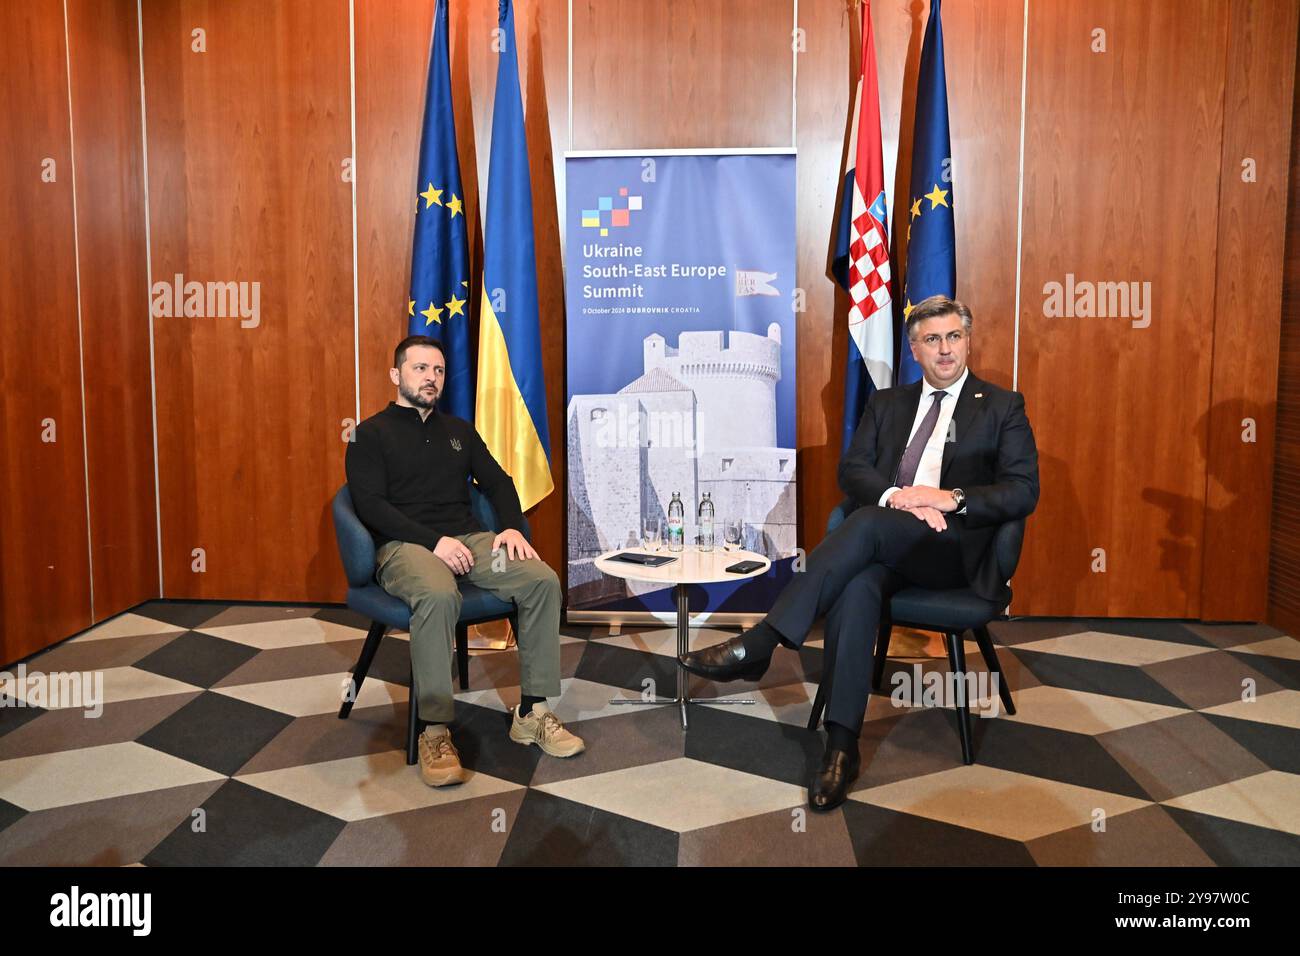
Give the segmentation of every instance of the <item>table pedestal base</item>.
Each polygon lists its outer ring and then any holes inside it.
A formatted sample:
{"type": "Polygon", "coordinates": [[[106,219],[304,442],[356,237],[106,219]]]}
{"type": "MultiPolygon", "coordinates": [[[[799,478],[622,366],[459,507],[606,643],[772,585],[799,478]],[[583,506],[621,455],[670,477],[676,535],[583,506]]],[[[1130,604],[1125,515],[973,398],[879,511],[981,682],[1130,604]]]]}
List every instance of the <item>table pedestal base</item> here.
{"type": "Polygon", "coordinates": [[[689,727],[688,704],[729,705],[752,705],[756,702],[752,698],[740,699],[691,698],[687,696],[689,673],[680,665],[680,657],[689,651],[689,607],[686,584],[677,584],[674,588],[677,616],[677,648],[678,652],[676,697],[670,698],[611,699],[610,704],[631,705],[657,705],[676,704],[680,709],[682,728],[685,732],[689,727]]]}

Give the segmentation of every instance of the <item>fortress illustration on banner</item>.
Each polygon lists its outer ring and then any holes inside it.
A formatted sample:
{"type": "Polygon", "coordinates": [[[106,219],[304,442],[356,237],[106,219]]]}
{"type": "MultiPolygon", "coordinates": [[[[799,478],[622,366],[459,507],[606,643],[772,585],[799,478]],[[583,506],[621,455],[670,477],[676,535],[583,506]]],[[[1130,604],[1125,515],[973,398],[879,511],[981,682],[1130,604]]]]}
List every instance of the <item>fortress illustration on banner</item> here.
{"type": "Polygon", "coordinates": [[[677,349],[668,346],[662,334],[651,334],[643,340],[644,373],[613,394],[573,394],[566,411],[570,509],[568,582],[573,603],[579,606],[659,589],[655,584],[640,585],[601,575],[592,560],[604,551],[637,544],[644,517],[658,517],[664,525],[672,494],[679,491],[686,508],[687,541],[695,540],[695,512],[703,492],[711,492],[716,510],[716,538],[721,546],[724,519],[744,521],[744,546],[774,559],[791,556],[796,548],[795,449],[777,447],[776,384],[781,379],[781,329],[773,322],[765,336],[741,331],[680,332],[677,349]]]}

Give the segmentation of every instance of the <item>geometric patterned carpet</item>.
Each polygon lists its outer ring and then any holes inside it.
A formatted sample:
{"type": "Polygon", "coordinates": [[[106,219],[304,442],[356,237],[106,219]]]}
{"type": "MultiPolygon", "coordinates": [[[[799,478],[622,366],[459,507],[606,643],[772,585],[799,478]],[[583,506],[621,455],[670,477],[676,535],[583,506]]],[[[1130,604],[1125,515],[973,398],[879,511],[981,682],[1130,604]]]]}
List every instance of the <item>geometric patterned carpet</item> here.
{"type": "MultiPolygon", "coordinates": [[[[610,705],[610,697],[639,697],[648,677],[669,692],[675,682],[673,629],[564,628],[563,695],[553,708],[588,747],[576,759],[556,760],[508,741],[506,707],[518,699],[518,657],[512,650],[474,653],[468,692],[459,693],[453,734],[471,779],[458,787],[431,790],[404,761],[408,652],[403,636],[385,638],[348,721],[337,720],[340,690],[361,649],[366,623],[344,609],[152,602],[26,661],[28,672],[103,672],[105,705],[98,719],[76,709],[0,707],[0,865],[865,865],[1184,866],[1300,864],[1300,642],[1268,627],[1109,620],[1031,620],[996,624],[991,628],[1019,713],[973,720],[976,765],[962,766],[952,710],[897,705],[886,695],[872,697],[861,741],[863,770],[849,802],[828,815],[805,812],[805,779],[822,752],[823,733],[805,730],[823,654],[815,639],[798,655],[781,648],[759,685],[692,682],[692,695],[755,696],[754,706],[694,707],[686,734],[673,707],[610,705]]],[[[946,659],[890,658],[886,689],[894,671],[947,673],[946,659]]],[[[702,628],[691,635],[694,648],[722,639],[726,632],[702,628]]],[[[979,652],[968,642],[967,663],[976,668],[979,652]]]]}

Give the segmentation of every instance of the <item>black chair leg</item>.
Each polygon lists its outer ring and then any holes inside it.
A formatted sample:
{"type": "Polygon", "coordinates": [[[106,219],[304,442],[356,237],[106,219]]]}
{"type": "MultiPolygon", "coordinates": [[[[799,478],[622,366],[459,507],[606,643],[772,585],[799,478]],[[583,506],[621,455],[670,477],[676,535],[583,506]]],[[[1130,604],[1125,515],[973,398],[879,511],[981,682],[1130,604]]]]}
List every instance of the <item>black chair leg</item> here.
{"type": "Polygon", "coordinates": [[[468,690],[469,657],[468,652],[468,625],[459,623],[456,625],[455,638],[459,683],[462,691],[468,690]]]}
{"type": "Polygon", "coordinates": [[[387,629],[386,625],[378,621],[374,621],[369,629],[366,640],[353,672],[351,691],[344,699],[338,715],[339,719],[346,719],[349,715],[353,705],[360,693],[361,687],[371,665],[374,656],[387,629]]]}
{"type": "Polygon", "coordinates": [[[421,722],[418,717],[418,698],[413,669],[411,670],[408,700],[407,755],[407,765],[414,765],[418,758],[418,737],[421,731],[421,722]]]}
{"type": "Polygon", "coordinates": [[[974,634],[982,656],[989,671],[994,674],[998,684],[998,690],[1005,713],[1013,716],[1016,712],[1010,688],[1003,672],[987,627],[974,628],[974,634]]]}
{"type": "Polygon", "coordinates": [[[825,682],[829,678],[823,675],[823,681],[818,687],[813,703],[807,727],[808,730],[815,731],[820,723],[825,706],[826,700],[826,687],[825,682]]]}
{"type": "Polygon", "coordinates": [[[959,736],[961,740],[963,762],[967,765],[973,764],[973,754],[969,707],[967,696],[966,669],[962,634],[949,632],[946,635],[950,665],[954,686],[959,736]]]}
{"type": "Polygon", "coordinates": [[[810,731],[816,730],[822,718],[828,698],[828,694],[832,678],[836,648],[834,642],[825,642],[823,646],[823,661],[821,677],[813,703],[807,727],[810,731]]]}
{"type": "Polygon", "coordinates": [[[883,676],[888,655],[888,651],[892,634],[892,619],[887,605],[882,615],[875,646],[871,686],[873,691],[880,692],[882,687],[883,676]]]}

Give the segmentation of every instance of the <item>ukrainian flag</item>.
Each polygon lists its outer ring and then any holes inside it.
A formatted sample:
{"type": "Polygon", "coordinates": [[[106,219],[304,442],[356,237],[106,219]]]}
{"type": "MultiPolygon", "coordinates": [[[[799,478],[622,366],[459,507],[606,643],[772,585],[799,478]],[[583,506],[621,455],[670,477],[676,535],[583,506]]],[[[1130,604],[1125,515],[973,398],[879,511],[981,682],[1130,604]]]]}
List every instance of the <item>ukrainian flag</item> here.
{"type": "Polygon", "coordinates": [[[481,301],[477,385],[476,426],[494,457],[513,478],[523,508],[527,510],[554,490],[549,463],[549,439],[540,347],[539,313],[530,180],[516,50],[514,17],[510,0],[499,0],[500,51],[495,95],[484,234],[483,292],[481,301]]]}

